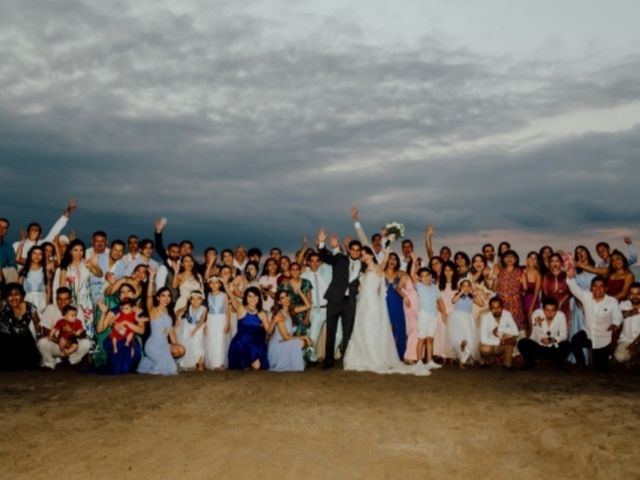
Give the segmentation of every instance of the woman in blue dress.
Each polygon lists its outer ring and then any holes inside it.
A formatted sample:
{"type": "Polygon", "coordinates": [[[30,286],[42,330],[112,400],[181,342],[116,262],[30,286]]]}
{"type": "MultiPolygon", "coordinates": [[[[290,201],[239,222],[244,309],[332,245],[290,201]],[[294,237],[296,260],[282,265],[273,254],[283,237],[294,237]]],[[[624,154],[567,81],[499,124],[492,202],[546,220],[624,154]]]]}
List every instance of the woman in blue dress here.
{"type": "Polygon", "coordinates": [[[270,370],[279,372],[290,371],[303,371],[305,366],[304,357],[304,349],[313,344],[307,335],[296,335],[297,325],[291,320],[312,307],[306,295],[301,292],[299,287],[293,286],[297,293],[302,299],[304,305],[294,307],[289,293],[283,290],[277,293],[275,310],[272,319],[272,323],[275,327],[274,332],[269,342],[268,355],[270,370]]]}
{"type": "MultiPolygon", "coordinates": [[[[260,291],[257,287],[249,287],[244,292],[242,305],[233,294],[228,296],[237,315],[237,332],[230,343],[228,355],[228,369],[241,370],[252,369],[256,370],[269,369],[267,350],[266,337],[270,324],[267,314],[262,309],[262,301],[260,291]]],[[[223,284],[225,291],[231,291],[227,279],[223,284]]]]}
{"type": "Polygon", "coordinates": [[[142,352],[140,336],[145,331],[144,322],[148,321],[143,316],[143,311],[138,307],[133,308],[138,316],[136,323],[127,322],[126,326],[137,334],[130,349],[125,344],[125,339],[121,339],[116,352],[114,350],[110,335],[113,324],[120,311],[120,303],[127,299],[131,301],[135,300],[135,289],[131,284],[123,283],[120,287],[117,294],[105,297],[105,301],[97,303],[101,313],[101,317],[96,327],[96,351],[94,352],[93,363],[97,372],[111,374],[123,374],[135,372],[140,361],[142,352]]]}
{"type": "Polygon", "coordinates": [[[402,273],[400,270],[400,261],[398,255],[394,253],[390,253],[384,272],[385,282],[387,288],[386,303],[394,339],[398,353],[399,359],[404,359],[404,354],[406,350],[406,322],[403,302],[403,298],[399,292],[399,286],[402,273]]]}
{"type": "Polygon", "coordinates": [[[177,343],[175,334],[171,291],[168,287],[159,289],[155,296],[155,305],[153,296],[149,288],[147,300],[150,320],[151,333],[144,346],[144,355],[138,367],[138,373],[161,375],[174,375],[178,373],[178,368],[174,357],[178,358],[184,355],[184,348],[177,343]]]}

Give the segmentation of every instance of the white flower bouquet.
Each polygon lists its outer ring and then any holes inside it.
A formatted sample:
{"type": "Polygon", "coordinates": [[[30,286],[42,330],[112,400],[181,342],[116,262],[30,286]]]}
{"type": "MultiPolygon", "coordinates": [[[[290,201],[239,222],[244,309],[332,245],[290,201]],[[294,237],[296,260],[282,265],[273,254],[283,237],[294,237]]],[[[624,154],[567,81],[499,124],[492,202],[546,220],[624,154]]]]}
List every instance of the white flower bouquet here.
{"type": "Polygon", "coordinates": [[[387,224],[384,226],[386,237],[393,241],[397,239],[404,238],[406,230],[404,225],[400,223],[396,222],[392,222],[387,224]]]}

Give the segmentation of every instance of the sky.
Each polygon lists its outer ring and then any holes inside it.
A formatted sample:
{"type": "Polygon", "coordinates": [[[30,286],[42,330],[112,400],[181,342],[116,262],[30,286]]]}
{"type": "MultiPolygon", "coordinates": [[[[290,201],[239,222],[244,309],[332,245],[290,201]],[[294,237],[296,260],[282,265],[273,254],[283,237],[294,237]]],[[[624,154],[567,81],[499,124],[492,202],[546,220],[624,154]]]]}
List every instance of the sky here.
{"type": "Polygon", "coordinates": [[[349,212],[352,204],[360,208],[363,225],[369,234],[391,220],[405,223],[409,237],[420,243],[425,224],[436,225],[436,247],[444,243],[473,252],[484,242],[508,239],[520,252],[547,242],[560,249],[605,238],[617,246],[625,233],[638,236],[640,169],[640,3],[636,1],[542,0],[342,1],[145,1],[0,0],[0,215],[11,219],[10,240],[32,220],[48,229],[71,197],[80,202],[69,226],[86,238],[97,228],[108,231],[110,239],[152,235],[155,218],[167,217],[167,240],[192,239],[199,251],[211,245],[221,249],[238,244],[294,250],[304,235],[313,237],[319,225],[343,235],[353,235],[349,212]]]}

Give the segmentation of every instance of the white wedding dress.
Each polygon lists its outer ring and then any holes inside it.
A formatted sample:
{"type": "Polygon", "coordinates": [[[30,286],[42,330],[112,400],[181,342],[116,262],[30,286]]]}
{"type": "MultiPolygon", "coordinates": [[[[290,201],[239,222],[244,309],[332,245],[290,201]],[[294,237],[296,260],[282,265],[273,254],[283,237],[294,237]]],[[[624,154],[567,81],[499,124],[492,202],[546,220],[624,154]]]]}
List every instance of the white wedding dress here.
{"type": "Polygon", "coordinates": [[[345,355],[343,363],[345,370],[362,371],[368,371],[382,374],[395,373],[419,375],[426,376],[430,374],[428,368],[421,364],[411,365],[406,365],[399,359],[393,336],[386,303],[386,289],[383,276],[378,276],[373,270],[360,275],[360,290],[357,304],[353,331],[345,355]]]}

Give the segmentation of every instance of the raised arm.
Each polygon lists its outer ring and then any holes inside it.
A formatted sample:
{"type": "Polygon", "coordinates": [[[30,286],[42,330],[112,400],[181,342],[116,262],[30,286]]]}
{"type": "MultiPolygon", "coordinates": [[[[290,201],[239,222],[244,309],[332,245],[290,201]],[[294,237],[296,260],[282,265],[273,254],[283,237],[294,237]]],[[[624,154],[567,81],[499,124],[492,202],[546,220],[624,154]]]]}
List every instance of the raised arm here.
{"type": "Polygon", "coordinates": [[[303,238],[302,242],[301,247],[297,256],[296,257],[296,263],[303,265],[304,259],[306,254],[309,249],[308,245],[308,241],[306,235],[303,238]]]}
{"type": "Polygon", "coordinates": [[[432,238],[434,231],[434,226],[430,224],[426,226],[425,231],[425,246],[427,254],[428,259],[432,258],[434,253],[433,250],[432,238]]]}
{"type": "Polygon", "coordinates": [[[357,235],[362,245],[370,246],[368,238],[360,222],[359,211],[356,207],[351,207],[351,215],[357,235]]]}
{"type": "Polygon", "coordinates": [[[42,241],[43,242],[52,242],[54,238],[59,235],[66,225],[70,217],[77,207],[78,203],[76,199],[71,199],[68,203],[66,208],[63,213],[61,217],[56,221],[42,241]]]}
{"type": "Polygon", "coordinates": [[[155,225],[154,238],[154,242],[156,253],[159,255],[163,262],[166,262],[168,256],[165,249],[163,241],[163,230],[165,225],[165,221],[161,218],[156,220],[155,225]]]}
{"type": "Polygon", "coordinates": [[[241,302],[240,303],[232,292],[232,288],[228,281],[224,280],[222,282],[225,291],[231,303],[233,308],[238,314],[238,318],[242,318],[246,315],[246,311],[244,307],[241,302]]]}
{"type": "MultiPolygon", "coordinates": [[[[325,243],[328,236],[323,226],[318,230],[317,238],[319,249],[319,254],[323,262],[331,265],[335,265],[337,258],[327,250],[325,243]]],[[[336,247],[338,243],[338,239],[335,234],[331,236],[330,243],[336,247]]]]}

